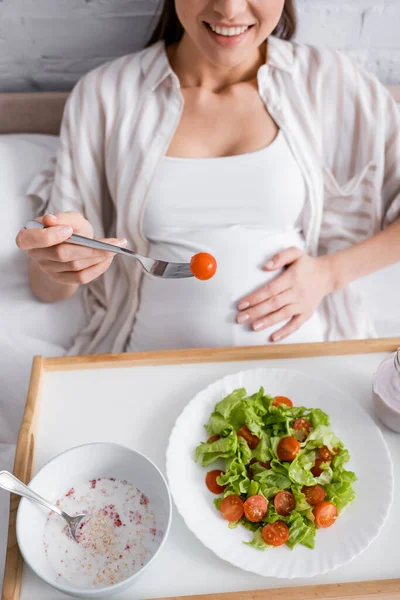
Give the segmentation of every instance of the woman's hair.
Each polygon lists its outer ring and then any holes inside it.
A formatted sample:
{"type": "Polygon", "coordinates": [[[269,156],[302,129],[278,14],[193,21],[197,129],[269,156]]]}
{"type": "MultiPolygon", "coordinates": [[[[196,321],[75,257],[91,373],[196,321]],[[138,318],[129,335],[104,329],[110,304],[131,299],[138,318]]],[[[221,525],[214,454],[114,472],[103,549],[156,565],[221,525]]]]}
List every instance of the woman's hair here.
{"type": "MultiPolygon", "coordinates": [[[[159,41],[163,40],[167,46],[177,44],[183,36],[184,30],[178,18],[175,8],[175,0],[164,0],[161,14],[151,38],[148,43],[149,46],[159,41]]],[[[272,34],[284,40],[290,40],[296,32],[297,22],[294,0],[286,0],[281,18],[277,26],[272,34]]]]}

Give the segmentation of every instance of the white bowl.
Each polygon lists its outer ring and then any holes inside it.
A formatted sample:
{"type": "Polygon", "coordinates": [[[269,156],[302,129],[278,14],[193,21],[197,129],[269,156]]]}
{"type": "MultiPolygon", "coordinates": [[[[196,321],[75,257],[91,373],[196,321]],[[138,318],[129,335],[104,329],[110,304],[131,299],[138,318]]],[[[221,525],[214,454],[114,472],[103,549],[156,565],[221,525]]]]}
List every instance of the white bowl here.
{"type": "Polygon", "coordinates": [[[70,488],[96,478],[114,478],[128,481],[148,497],[156,519],[157,529],[163,531],[163,535],[152,547],[152,554],[138,571],[126,579],[113,585],[100,588],[80,588],[58,582],[57,575],[46,556],[43,537],[48,514],[47,509],[25,499],[21,500],[18,510],[16,525],[17,541],[24,560],[39,577],[47,583],[65,594],[87,598],[109,597],[125,590],[131,586],[134,580],[151,563],[162,547],[167,537],[170,527],[172,514],[170,494],[165,479],[154,463],[138,452],[117,444],[97,442],[74,447],[58,455],[44,465],[29,483],[29,487],[54,504],[58,499],[63,497],[70,488]]]}

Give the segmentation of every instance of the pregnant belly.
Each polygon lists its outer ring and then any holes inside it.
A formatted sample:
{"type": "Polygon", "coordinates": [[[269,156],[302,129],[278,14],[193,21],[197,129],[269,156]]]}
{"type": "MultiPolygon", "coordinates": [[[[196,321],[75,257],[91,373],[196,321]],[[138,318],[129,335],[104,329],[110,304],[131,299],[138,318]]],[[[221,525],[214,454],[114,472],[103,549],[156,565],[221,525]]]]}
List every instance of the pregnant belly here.
{"type": "MultiPolygon", "coordinates": [[[[269,336],[285,323],[280,324],[260,332],[254,332],[249,325],[239,325],[236,321],[238,300],[278,276],[278,272],[271,273],[263,271],[261,267],[273,254],[291,246],[303,247],[303,240],[299,233],[292,231],[271,236],[260,230],[250,230],[235,226],[208,232],[190,235],[190,240],[183,245],[157,244],[150,248],[149,255],[172,261],[187,261],[195,252],[208,251],[216,257],[218,265],[217,274],[210,280],[205,282],[194,279],[172,280],[160,280],[147,275],[143,276],[139,308],[127,351],[138,351],[179,348],[263,345],[269,343],[269,336]]],[[[323,341],[323,328],[320,316],[316,313],[301,329],[285,341],[323,341]]]]}

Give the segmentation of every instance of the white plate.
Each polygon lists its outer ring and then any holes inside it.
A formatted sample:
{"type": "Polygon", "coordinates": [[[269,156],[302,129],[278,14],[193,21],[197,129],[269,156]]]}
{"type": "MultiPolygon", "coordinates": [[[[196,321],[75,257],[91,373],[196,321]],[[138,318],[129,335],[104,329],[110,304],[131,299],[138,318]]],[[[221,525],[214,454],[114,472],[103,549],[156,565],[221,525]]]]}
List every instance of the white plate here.
{"type": "Polygon", "coordinates": [[[167,453],[167,475],[171,492],[176,505],[186,524],[202,543],[222,559],[240,568],[260,575],[281,578],[303,578],[325,573],[349,562],[366,549],[378,535],[387,518],[393,497],[393,467],[387,446],[381,432],[372,419],[357,402],[326,382],[292,370],[272,368],[264,368],[231,374],[212,384],[195,396],[185,408],[177,420],[170,437],[167,453]],[[215,509],[213,501],[214,495],[207,490],[204,480],[207,470],[194,462],[194,448],[208,437],[204,428],[216,403],[237,388],[244,387],[248,394],[256,393],[262,385],[266,394],[283,395],[290,397],[295,405],[322,409],[329,415],[332,429],[349,450],[351,458],[347,468],[354,471],[359,479],[355,484],[356,500],[346,508],[332,528],[317,531],[315,550],[298,546],[292,551],[285,546],[263,552],[241,543],[251,539],[252,533],[241,526],[232,530],[228,528],[227,523],[215,509]]]}

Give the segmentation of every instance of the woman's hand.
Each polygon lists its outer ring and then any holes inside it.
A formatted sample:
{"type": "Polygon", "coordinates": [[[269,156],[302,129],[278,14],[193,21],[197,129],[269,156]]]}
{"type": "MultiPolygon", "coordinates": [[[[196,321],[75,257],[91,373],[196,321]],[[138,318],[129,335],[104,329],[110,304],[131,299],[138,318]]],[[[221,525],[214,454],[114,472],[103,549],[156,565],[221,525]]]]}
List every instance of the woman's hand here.
{"type": "MultiPolygon", "coordinates": [[[[66,212],[53,215],[46,215],[38,220],[45,225],[46,229],[21,229],[16,238],[16,243],[21,249],[25,250],[32,260],[36,262],[41,271],[45,272],[50,278],[59,284],[68,285],[86,284],[103,274],[109,267],[115,255],[114,253],[93,249],[71,244],[64,243],[74,232],[82,236],[93,238],[93,229],[91,225],[81,214],[74,212],[66,212]]],[[[118,239],[104,239],[109,243],[122,246],[126,244],[126,240],[118,239]]]]}
{"type": "Polygon", "coordinates": [[[301,327],[312,315],[324,297],[334,290],[333,273],[329,256],[314,258],[306,254],[297,248],[291,247],[277,254],[269,260],[263,268],[268,271],[286,268],[277,278],[240,300],[238,304],[239,313],[237,317],[237,323],[250,323],[255,331],[263,330],[283,321],[289,321],[285,326],[275,332],[271,337],[271,341],[277,341],[286,337],[301,327]]]}

